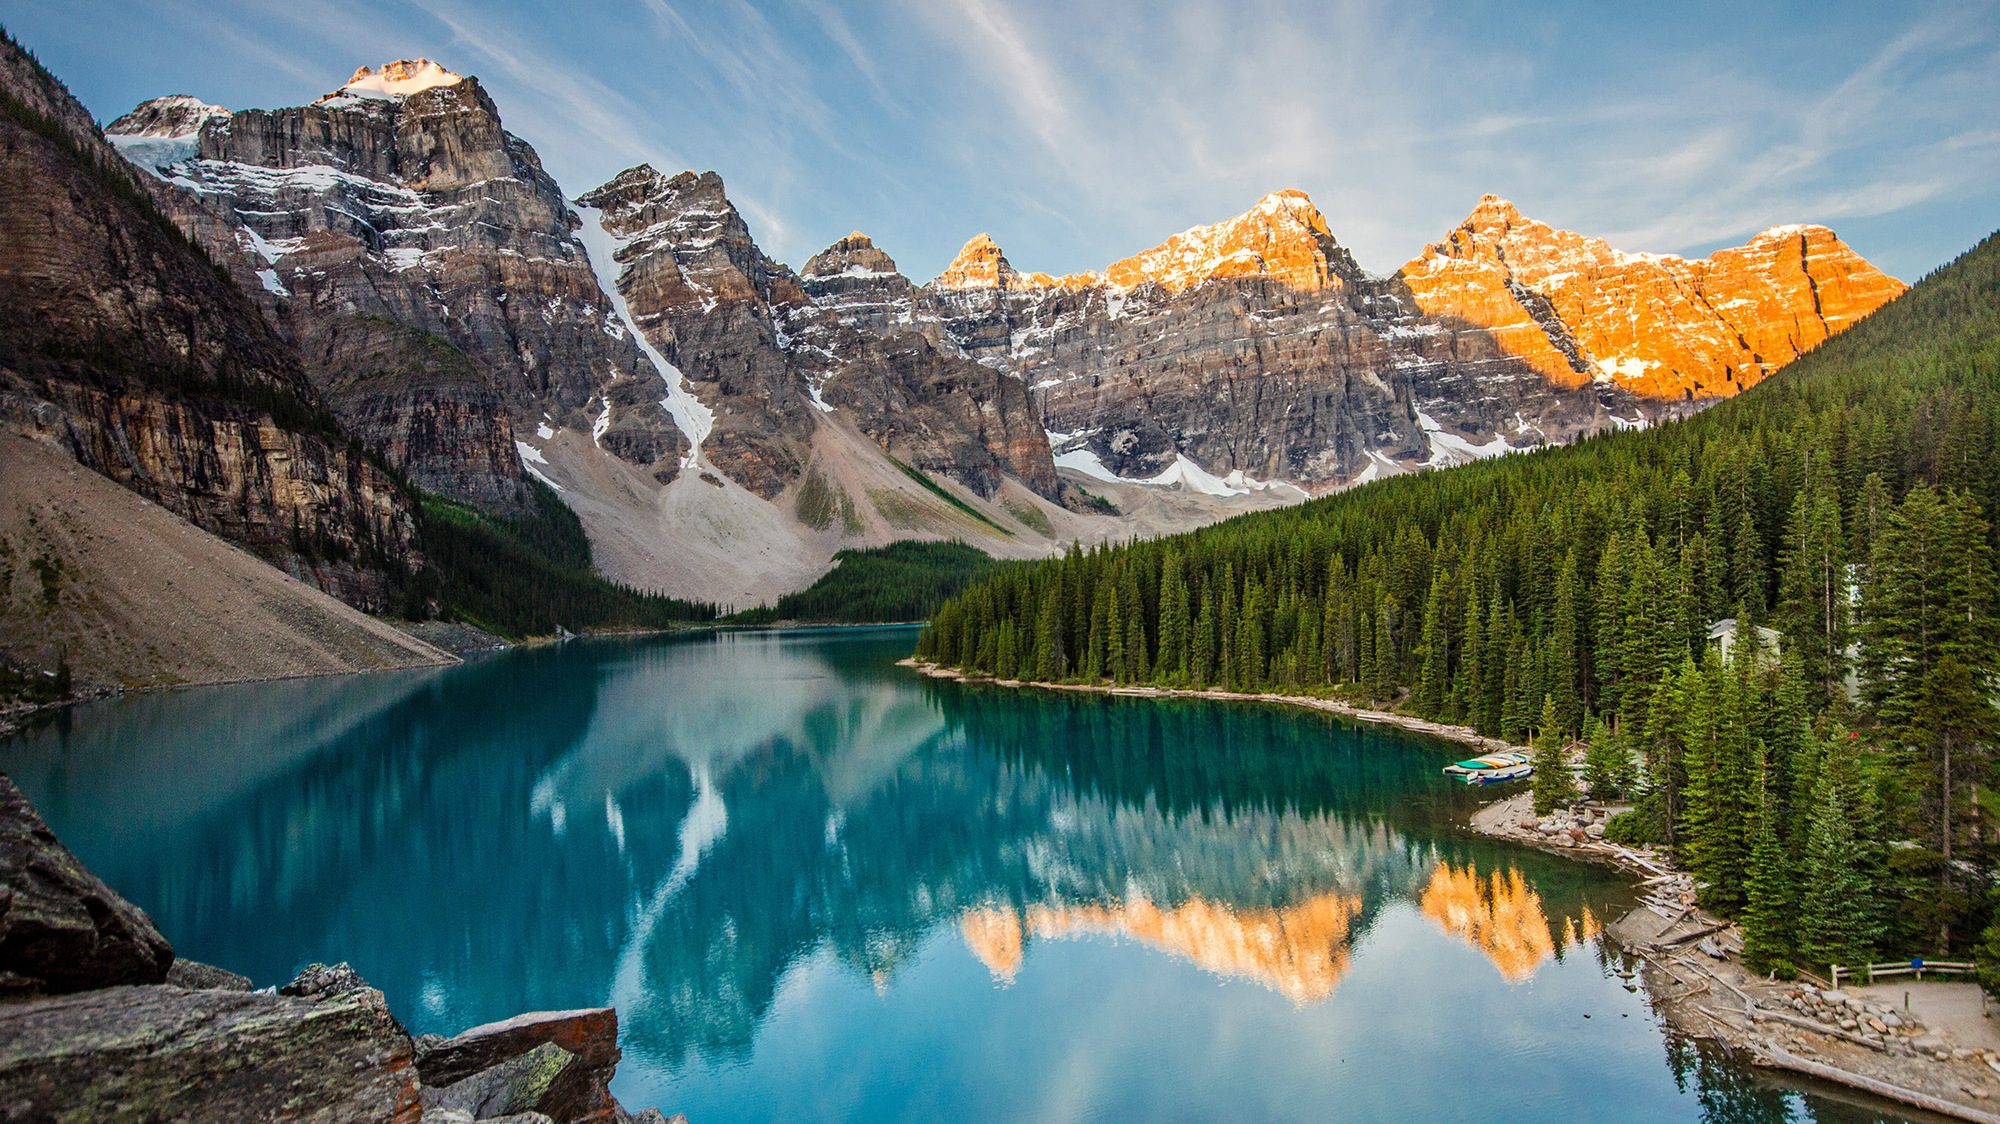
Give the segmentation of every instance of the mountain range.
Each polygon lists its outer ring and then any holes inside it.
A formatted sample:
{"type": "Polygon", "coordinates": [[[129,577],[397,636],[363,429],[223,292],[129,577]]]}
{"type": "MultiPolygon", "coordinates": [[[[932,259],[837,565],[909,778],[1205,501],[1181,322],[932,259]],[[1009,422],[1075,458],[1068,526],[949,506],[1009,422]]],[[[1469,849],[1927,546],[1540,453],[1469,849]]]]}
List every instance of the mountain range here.
{"type": "Polygon", "coordinates": [[[1165,533],[1377,479],[1679,417],[1748,387],[1903,291],[1822,226],[1780,226],[1703,259],[1631,253],[1530,220],[1494,196],[1387,278],[1363,272],[1305,193],[1276,190],[1231,220],[1186,231],[1098,271],[1059,277],[1017,269],[988,235],[973,237],[941,276],[919,285],[864,233],[849,234],[795,270],[765,254],[715,172],[667,174],[642,164],[573,197],[548,174],[478,81],[421,58],[365,69],[309,106],[231,111],[182,94],[152,99],[100,129],[67,92],[10,41],[1,75],[16,131],[41,139],[6,149],[13,217],[48,236],[16,243],[0,263],[11,309],[4,412],[15,427],[356,606],[387,609],[395,572],[422,569],[400,481],[503,518],[533,509],[535,487],[549,486],[580,519],[598,570],[625,585],[726,605],[749,606],[811,583],[841,549],[907,539],[963,539],[1000,557],[1039,558],[1063,547],[1165,533]],[[102,179],[100,213],[60,214],[79,176],[102,179]]]}

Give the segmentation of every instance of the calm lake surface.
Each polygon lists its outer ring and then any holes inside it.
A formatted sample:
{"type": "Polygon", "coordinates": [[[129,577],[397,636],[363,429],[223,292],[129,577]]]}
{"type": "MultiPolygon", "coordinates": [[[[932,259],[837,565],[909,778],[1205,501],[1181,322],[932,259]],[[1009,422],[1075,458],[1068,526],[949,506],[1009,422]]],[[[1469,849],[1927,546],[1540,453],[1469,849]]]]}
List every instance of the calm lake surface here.
{"type": "Polygon", "coordinates": [[[80,707],[0,746],[0,762],[86,864],[151,914],[180,954],[278,984],[310,960],[352,962],[415,1033],[448,1033],[527,1010],[617,1005],[625,1054],[614,1089],[627,1106],[685,1111],[693,1121],[1248,1121],[1365,1120],[1870,1121],[1902,1118],[1794,1091],[1665,1033],[1595,934],[1634,900],[1628,881],[1596,868],[1472,837],[1459,826],[1480,797],[1437,772],[1460,753],[1448,744],[1281,707],[1011,690],[928,681],[892,664],[911,648],[911,630],[575,642],[500,654],[458,668],[167,692],[80,707]]]}

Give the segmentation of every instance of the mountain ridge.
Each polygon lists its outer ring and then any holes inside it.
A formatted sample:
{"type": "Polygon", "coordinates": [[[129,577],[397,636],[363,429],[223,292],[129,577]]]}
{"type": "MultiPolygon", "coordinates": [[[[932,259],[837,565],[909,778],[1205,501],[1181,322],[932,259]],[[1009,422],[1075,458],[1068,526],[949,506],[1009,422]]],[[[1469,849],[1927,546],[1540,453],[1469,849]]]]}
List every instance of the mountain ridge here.
{"type": "MultiPolygon", "coordinates": [[[[676,595],[710,597],[650,562],[694,519],[718,548],[756,522],[775,535],[759,553],[825,554],[894,533],[959,534],[948,510],[910,518],[899,504],[933,502],[894,465],[963,486],[996,550],[1014,553],[1043,538],[1018,532],[1054,517],[1055,537],[1116,535],[1083,492],[1137,488],[1220,501],[1265,503],[1684,415],[1735,386],[1697,375],[1695,393],[1668,394],[1585,317],[1549,275],[1500,271],[1475,248],[1533,227],[1516,213],[1465,226],[1463,262],[1429,246],[1437,267],[1372,278],[1361,270],[1304,191],[1273,190],[1240,214],[1182,231],[1102,269],[1059,277],[1015,268],[989,234],[972,238],[940,276],[919,286],[867,234],[851,233],[794,270],[766,254],[715,172],[667,174],[643,163],[570,200],[523,141],[507,132],[478,81],[417,58],[368,67],[312,107],[230,113],[183,95],[147,103],[110,126],[114,142],[150,167],[176,214],[305,348],[309,368],[347,420],[427,486],[479,504],[515,504],[528,474],[556,483],[572,506],[623,510],[614,525],[585,523],[625,581],[667,581],[676,595]],[[838,533],[799,524],[795,507],[830,486],[854,509],[838,533]],[[1486,286],[1459,299],[1424,278],[1461,272],[1486,286]],[[725,489],[650,496],[688,473],[725,489]],[[466,207],[454,193],[492,194],[504,187],[502,209],[466,207]],[[560,305],[559,323],[537,324],[517,311],[560,305]],[[365,214],[366,226],[345,226],[336,211],[365,214]]],[[[1854,268],[1773,274],[1766,303],[1782,308],[1801,285],[1861,276],[1859,302],[1820,321],[1828,334],[1893,287],[1864,277],[1859,256],[1825,255],[1854,268]]],[[[1664,270],[1659,258],[1602,248],[1606,270],[1664,270]]],[[[768,581],[804,585],[817,571],[806,565],[768,568],[768,581]]],[[[1647,316],[1667,306],[1642,286],[1627,301],[1647,316]]]]}

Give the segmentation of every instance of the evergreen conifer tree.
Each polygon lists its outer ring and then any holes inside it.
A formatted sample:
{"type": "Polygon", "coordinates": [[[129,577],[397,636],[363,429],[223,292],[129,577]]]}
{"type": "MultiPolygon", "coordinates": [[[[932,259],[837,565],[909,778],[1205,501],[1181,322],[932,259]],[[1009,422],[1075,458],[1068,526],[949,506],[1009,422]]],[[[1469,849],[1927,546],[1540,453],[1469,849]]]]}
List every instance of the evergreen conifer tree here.
{"type": "Polygon", "coordinates": [[[1744,934],[1743,958],[1752,971],[1788,974],[1792,949],[1792,928],[1796,913],[1795,884],[1777,828],[1782,814],[1773,797],[1760,754],[1754,835],[1745,880],[1745,905],[1740,918],[1744,934]]]}
{"type": "Polygon", "coordinates": [[[1535,812],[1544,815],[1577,799],[1578,795],[1575,779],[1569,764],[1563,733],[1559,728],[1556,705],[1552,696],[1545,696],[1538,733],[1534,743],[1534,770],[1533,793],[1535,812]]]}

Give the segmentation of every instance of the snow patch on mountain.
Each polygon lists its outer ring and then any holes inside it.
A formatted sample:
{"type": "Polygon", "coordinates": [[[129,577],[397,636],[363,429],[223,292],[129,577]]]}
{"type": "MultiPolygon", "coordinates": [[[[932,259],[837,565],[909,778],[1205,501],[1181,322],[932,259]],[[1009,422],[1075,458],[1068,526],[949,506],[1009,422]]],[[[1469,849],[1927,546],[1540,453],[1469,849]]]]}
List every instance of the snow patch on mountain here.
{"type": "Polygon", "coordinates": [[[540,450],[524,441],[517,439],[515,444],[524,469],[533,476],[557,492],[563,491],[563,487],[541,470],[542,467],[547,467],[549,463],[540,450]]]}
{"type": "MultiPolygon", "coordinates": [[[[1220,497],[1244,496],[1259,491],[1286,489],[1296,492],[1303,498],[1307,492],[1284,480],[1262,481],[1249,477],[1240,469],[1231,471],[1226,477],[1217,477],[1178,452],[1174,463],[1152,478],[1121,477],[1103,463],[1100,457],[1086,446],[1080,446],[1054,456],[1054,463],[1104,482],[1153,486],[1220,497]]],[[[1077,435],[1050,433],[1052,444],[1077,435]]]]}
{"type": "Polygon", "coordinates": [[[1418,420],[1428,440],[1431,454],[1427,464],[1434,467],[1448,467],[1503,455],[1515,450],[1502,434],[1496,433],[1492,440],[1482,445],[1474,443],[1445,429],[1440,423],[1425,411],[1419,410],[1417,414],[1418,420]]]}
{"type": "Polygon", "coordinates": [[[601,288],[611,302],[618,319],[631,333],[634,341],[654,364],[667,386],[667,397],[660,402],[690,443],[690,450],[680,463],[684,470],[698,463],[702,444],[715,424],[713,411],[694,396],[681,371],[667,359],[636,325],[618,282],[620,269],[615,256],[630,240],[618,238],[605,227],[601,210],[579,204],[572,204],[582,223],[577,233],[601,288]]]}
{"type": "Polygon", "coordinates": [[[320,104],[344,96],[381,100],[398,99],[430,88],[457,84],[463,77],[427,59],[420,58],[415,60],[398,60],[373,69],[366,67],[357,68],[352,78],[335,93],[320,99],[320,104]]]}

